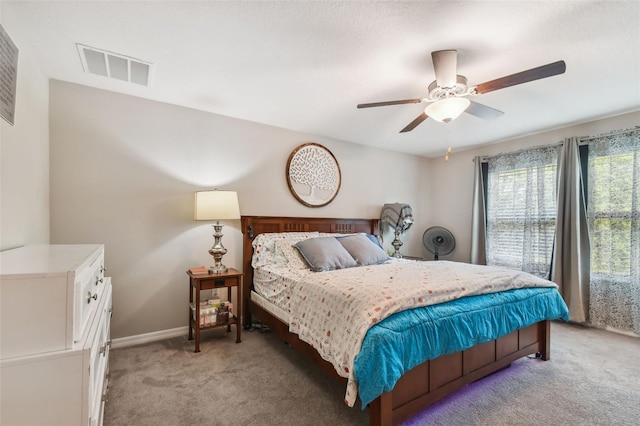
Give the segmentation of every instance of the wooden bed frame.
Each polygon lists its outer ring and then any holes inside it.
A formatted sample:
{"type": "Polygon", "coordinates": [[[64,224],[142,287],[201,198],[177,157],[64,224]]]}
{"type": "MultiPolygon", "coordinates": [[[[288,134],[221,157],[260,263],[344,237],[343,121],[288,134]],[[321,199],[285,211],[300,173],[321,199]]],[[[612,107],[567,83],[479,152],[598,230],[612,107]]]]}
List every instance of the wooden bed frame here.
{"type": "MultiPolygon", "coordinates": [[[[406,373],[399,380],[392,391],[385,393],[370,403],[370,425],[383,426],[395,425],[413,416],[432,403],[454,392],[464,386],[506,367],[521,357],[533,354],[544,360],[550,359],[550,321],[542,321],[492,341],[477,345],[464,351],[442,356],[419,365],[406,373]]],[[[252,303],[250,296],[253,285],[253,272],[251,261],[253,252],[251,242],[256,235],[267,232],[301,232],[314,231],[336,233],[348,233],[363,232],[373,234],[378,234],[378,219],[346,219],[242,216],[243,248],[243,321],[245,329],[251,327],[253,315],[287,343],[313,361],[329,374],[346,385],[346,379],[339,376],[331,363],[324,360],[311,346],[299,339],[297,334],[290,333],[286,324],[256,304],[252,303]]]]}

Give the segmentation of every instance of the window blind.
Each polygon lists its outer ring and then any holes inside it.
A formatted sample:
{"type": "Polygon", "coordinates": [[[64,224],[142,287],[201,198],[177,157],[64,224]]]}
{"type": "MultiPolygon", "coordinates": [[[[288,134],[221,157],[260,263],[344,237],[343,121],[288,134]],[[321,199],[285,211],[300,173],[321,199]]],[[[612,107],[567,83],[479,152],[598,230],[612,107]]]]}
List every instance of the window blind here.
{"type": "Polygon", "coordinates": [[[557,188],[556,175],[557,170],[558,146],[537,148],[493,157],[488,160],[487,205],[487,264],[508,267],[525,271],[544,278],[549,276],[556,220],[557,204],[556,198],[557,188]]]}

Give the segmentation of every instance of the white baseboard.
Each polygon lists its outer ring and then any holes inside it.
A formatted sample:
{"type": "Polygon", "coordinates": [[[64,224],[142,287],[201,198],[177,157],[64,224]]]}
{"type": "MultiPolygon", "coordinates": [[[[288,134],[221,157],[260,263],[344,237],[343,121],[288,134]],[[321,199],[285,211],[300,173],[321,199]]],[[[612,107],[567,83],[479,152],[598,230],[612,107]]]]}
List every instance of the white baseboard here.
{"type": "Polygon", "coordinates": [[[604,330],[612,332],[629,336],[634,337],[640,337],[640,336],[631,331],[622,330],[620,329],[608,326],[606,326],[605,325],[604,330]]]}
{"type": "Polygon", "coordinates": [[[111,347],[114,349],[158,341],[175,337],[186,336],[188,333],[188,327],[186,326],[172,329],[164,330],[148,333],[137,335],[114,339],[113,338],[111,347]]]}
{"type": "Polygon", "coordinates": [[[602,326],[593,324],[587,321],[588,322],[582,323],[573,323],[575,324],[584,326],[598,329],[607,331],[632,337],[640,337],[639,335],[631,331],[622,330],[614,327],[608,326],[602,326]]]}

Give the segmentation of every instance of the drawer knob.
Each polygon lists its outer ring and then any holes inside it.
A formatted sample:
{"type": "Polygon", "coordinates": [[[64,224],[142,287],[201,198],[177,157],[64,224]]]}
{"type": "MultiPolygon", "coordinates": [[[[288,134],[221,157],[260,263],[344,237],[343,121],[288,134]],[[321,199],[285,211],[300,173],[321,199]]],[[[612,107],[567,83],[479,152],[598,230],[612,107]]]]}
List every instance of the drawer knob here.
{"type": "Polygon", "coordinates": [[[101,266],[100,272],[103,273],[107,271],[107,269],[103,266],[101,266]]]}
{"type": "Polygon", "coordinates": [[[87,302],[88,304],[91,303],[91,300],[97,300],[98,296],[98,294],[96,293],[92,295],[90,291],[89,290],[87,298],[87,302]]]}
{"type": "Polygon", "coordinates": [[[111,347],[111,340],[110,340],[106,342],[105,343],[100,349],[99,354],[101,354],[104,356],[106,356],[106,349],[111,347]]]}
{"type": "Polygon", "coordinates": [[[101,277],[96,277],[96,282],[95,284],[96,286],[102,283],[105,280],[101,277]]]}

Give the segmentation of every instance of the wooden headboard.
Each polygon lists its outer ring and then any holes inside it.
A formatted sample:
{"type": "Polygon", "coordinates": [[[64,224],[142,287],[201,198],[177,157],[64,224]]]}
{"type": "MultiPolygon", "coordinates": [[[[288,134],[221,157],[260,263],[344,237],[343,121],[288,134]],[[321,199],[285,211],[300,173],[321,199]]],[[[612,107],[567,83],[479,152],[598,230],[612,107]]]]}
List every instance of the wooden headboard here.
{"type": "Polygon", "coordinates": [[[298,232],[311,232],[315,231],[327,233],[353,233],[362,232],[377,235],[379,227],[379,219],[349,219],[327,218],[248,216],[241,216],[241,227],[243,235],[243,303],[243,317],[245,329],[251,326],[251,314],[249,302],[250,298],[250,293],[253,287],[253,270],[251,263],[253,253],[252,242],[256,235],[263,233],[298,232]]]}

